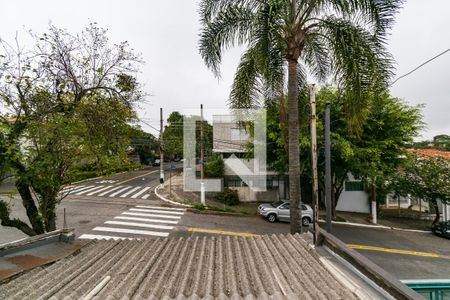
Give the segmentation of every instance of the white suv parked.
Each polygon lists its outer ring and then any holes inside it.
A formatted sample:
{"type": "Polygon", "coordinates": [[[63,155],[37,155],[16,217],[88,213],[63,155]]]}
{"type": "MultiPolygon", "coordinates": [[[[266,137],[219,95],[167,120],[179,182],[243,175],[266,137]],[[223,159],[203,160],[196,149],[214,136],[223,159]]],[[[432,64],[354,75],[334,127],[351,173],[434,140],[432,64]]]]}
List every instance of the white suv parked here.
{"type": "MultiPolygon", "coordinates": [[[[280,200],[275,202],[269,204],[269,203],[262,204],[258,206],[258,214],[266,218],[269,222],[284,221],[290,222],[290,203],[287,201],[280,200]]],[[[313,211],[311,207],[306,204],[301,204],[302,226],[308,226],[313,220],[313,211]]]]}

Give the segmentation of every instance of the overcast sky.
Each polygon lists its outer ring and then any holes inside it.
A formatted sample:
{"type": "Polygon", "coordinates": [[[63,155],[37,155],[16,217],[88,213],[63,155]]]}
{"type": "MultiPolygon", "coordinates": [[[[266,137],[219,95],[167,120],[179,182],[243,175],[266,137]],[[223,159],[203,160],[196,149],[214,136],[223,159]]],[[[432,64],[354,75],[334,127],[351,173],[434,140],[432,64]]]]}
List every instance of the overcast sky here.
{"type": "MultiPolygon", "coordinates": [[[[139,116],[155,127],[159,127],[159,108],[163,106],[165,118],[171,111],[197,108],[202,102],[206,108],[225,108],[234,72],[239,60],[241,49],[232,49],[225,55],[222,65],[222,78],[218,81],[204,65],[198,52],[198,35],[200,26],[197,10],[199,1],[182,0],[122,1],[113,0],[43,1],[14,1],[0,0],[0,37],[12,42],[17,30],[23,36],[23,27],[39,32],[45,31],[50,22],[59,27],[66,28],[72,32],[78,32],[92,20],[109,29],[109,37],[114,42],[128,40],[132,47],[141,52],[146,63],[140,76],[147,92],[153,95],[147,99],[149,103],[139,106],[139,116]]],[[[450,47],[450,0],[408,0],[399,14],[395,26],[389,39],[389,49],[396,60],[397,76],[404,74],[428,59],[450,47]]],[[[450,51],[411,75],[401,80],[392,87],[392,95],[406,100],[413,105],[425,103],[424,115],[427,128],[419,139],[430,138],[438,134],[450,134],[450,51]]],[[[143,128],[155,133],[150,127],[143,124],[143,128]]]]}

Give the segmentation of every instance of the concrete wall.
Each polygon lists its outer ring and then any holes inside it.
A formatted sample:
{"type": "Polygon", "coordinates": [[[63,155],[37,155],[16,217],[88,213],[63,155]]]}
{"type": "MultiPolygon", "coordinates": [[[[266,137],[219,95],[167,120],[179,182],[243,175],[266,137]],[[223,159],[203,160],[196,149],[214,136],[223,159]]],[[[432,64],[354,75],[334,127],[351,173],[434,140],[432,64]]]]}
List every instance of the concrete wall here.
{"type": "Polygon", "coordinates": [[[368,194],[363,191],[343,191],[339,197],[336,209],[338,211],[354,212],[363,213],[370,213],[370,207],[368,199],[368,194]]]}
{"type": "Polygon", "coordinates": [[[278,193],[278,189],[274,189],[268,190],[264,192],[257,192],[252,190],[248,187],[230,187],[230,189],[235,190],[238,192],[239,198],[241,202],[271,202],[275,201],[279,199],[278,193]]]}

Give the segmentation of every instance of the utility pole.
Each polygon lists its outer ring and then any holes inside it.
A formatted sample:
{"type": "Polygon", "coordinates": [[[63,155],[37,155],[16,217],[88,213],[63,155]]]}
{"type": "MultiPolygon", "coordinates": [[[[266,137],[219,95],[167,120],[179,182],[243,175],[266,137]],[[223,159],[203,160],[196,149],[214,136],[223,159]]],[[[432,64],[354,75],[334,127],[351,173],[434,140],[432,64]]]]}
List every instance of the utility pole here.
{"type": "Polygon", "coordinates": [[[201,202],[204,206],[205,204],[205,195],[204,176],[204,140],[203,121],[203,104],[200,105],[201,113],[200,133],[200,161],[201,181],[201,185],[200,190],[201,188],[201,202]]]}
{"type": "Polygon", "coordinates": [[[169,196],[171,199],[172,195],[172,154],[170,157],[170,161],[169,166],[170,164],[169,173],[169,196]]]}
{"type": "Polygon", "coordinates": [[[313,188],[313,213],[314,211],[313,220],[313,230],[314,236],[313,240],[315,245],[318,245],[319,235],[319,227],[318,223],[319,215],[319,207],[318,184],[317,157],[317,128],[316,124],[317,122],[316,107],[315,90],[315,86],[313,83],[310,87],[310,96],[311,118],[311,123],[310,127],[311,135],[311,158],[312,166],[313,188]]]}
{"type": "Polygon", "coordinates": [[[331,150],[330,127],[330,102],[328,101],[326,102],[325,119],[325,188],[326,210],[326,228],[327,232],[331,233],[332,228],[331,217],[332,212],[331,189],[331,150]]]}
{"type": "Polygon", "coordinates": [[[162,188],[164,184],[164,171],[163,166],[164,162],[163,141],[163,108],[160,108],[160,187],[162,188]]]}

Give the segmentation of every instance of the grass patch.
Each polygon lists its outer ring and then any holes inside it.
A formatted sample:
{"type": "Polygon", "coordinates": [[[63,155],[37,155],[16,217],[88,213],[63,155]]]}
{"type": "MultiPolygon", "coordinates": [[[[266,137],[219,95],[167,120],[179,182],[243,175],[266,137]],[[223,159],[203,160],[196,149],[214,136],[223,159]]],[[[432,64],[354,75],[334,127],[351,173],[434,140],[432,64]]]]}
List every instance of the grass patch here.
{"type": "Polygon", "coordinates": [[[205,210],[206,207],[201,203],[199,202],[194,203],[192,206],[194,209],[202,210],[205,210]]]}

